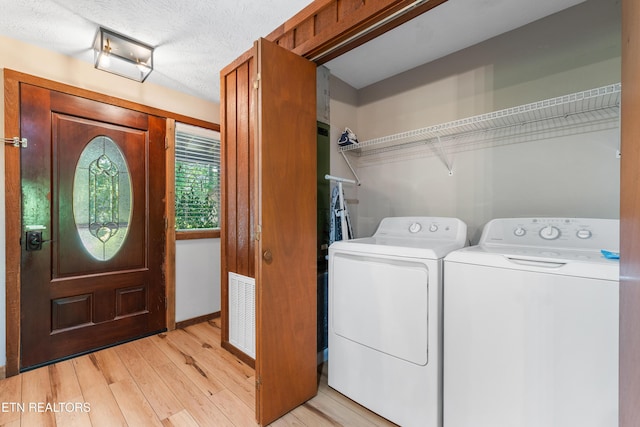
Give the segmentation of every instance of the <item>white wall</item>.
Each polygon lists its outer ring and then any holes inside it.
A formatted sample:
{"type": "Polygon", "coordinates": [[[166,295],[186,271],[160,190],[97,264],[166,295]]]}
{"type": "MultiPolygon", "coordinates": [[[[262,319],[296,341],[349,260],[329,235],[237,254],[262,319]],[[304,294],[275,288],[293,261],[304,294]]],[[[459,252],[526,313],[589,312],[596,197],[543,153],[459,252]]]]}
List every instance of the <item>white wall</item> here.
{"type": "Polygon", "coordinates": [[[176,321],[178,322],[217,312],[221,310],[220,273],[220,238],[212,239],[180,240],[176,242],[176,321]]]}
{"type": "MultiPolygon", "coordinates": [[[[0,70],[10,69],[105,94],[183,115],[216,123],[219,122],[219,104],[176,92],[147,82],[142,84],[94,69],[92,64],[86,63],[2,36],[0,36],[0,70]]],[[[5,236],[5,209],[4,186],[0,186],[0,367],[6,365],[6,310],[5,297],[6,293],[5,236]]],[[[218,301],[212,297],[211,308],[219,307],[219,272],[209,277],[201,277],[201,281],[180,278],[176,282],[176,301],[186,301],[188,306],[188,299],[207,298],[216,294],[218,301]]],[[[193,263],[194,257],[189,256],[189,244],[184,246],[180,243],[176,251],[176,258],[181,260],[176,266],[176,270],[182,272],[198,268],[193,263]]],[[[207,255],[206,265],[211,269],[219,268],[219,248],[216,253],[215,243],[211,242],[201,250],[206,251],[211,250],[209,254],[202,253],[198,255],[207,255]]],[[[4,107],[3,84],[0,84],[0,117],[4,117],[4,107]]],[[[4,178],[4,148],[0,152],[0,176],[4,178]]],[[[0,135],[4,136],[4,118],[0,122],[0,135]]],[[[190,312],[187,308],[181,315],[188,316],[190,312]]],[[[212,79],[218,78],[212,70],[212,79]]],[[[199,307],[198,312],[205,308],[199,307]]]]}
{"type": "MultiPolygon", "coordinates": [[[[362,141],[602,86],[620,81],[620,0],[589,0],[573,8],[357,91],[356,120],[350,115],[350,125],[362,141]]],[[[382,217],[407,215],[456,216],[468,223],[472,243],[477,242],[481,227],[489,220],[497,217],[540,216],[595,217],[615,218],[619,217],[619,160],[616,156],[619,140],[617,129],[563,137],[553,134],[543,140],[464,152],[453,155],[454,175],[450,176],[442,161],[436,156],[393,160],[383,163],[363,162],[357,170],[363,185],[357,189],[356,235],[361,236],[372,235],[382,217]]],[[[344,101],[334,100],[331,105],[332,128],[343,127],[344,101]]],[[[341,168],[341,159],[334,155],[331,168],[341,168]]]]}
{"type": "MultiPolygon", "coordinates": [[[[330,141],[337,142],[342,132],[348,127],[353,130],[357,123],[358,119],[357,102],[357,91],[347,84],[334,76],[330,76],[330,141]]],[[[341,154],[335,149],[330,150],[330,169],[332,175],[344,178],[356,179],[341,154]]],[[[357,186],[345,183],[343,187],[346,201],[347,200],[350,217],[352,221],[356,221],[358,208],[357,197],[357,186]]]]}

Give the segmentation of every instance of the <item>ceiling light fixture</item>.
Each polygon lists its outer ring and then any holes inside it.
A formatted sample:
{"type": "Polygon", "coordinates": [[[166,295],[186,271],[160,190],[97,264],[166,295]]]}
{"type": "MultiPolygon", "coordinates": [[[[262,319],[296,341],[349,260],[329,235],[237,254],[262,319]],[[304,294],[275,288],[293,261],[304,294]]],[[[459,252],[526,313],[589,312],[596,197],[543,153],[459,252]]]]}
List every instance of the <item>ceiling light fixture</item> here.
{"type": "Polygon", "coordinates": [[[95,68],[122,76],[140,82],[144,82],[153,69],[153,52],[154,48],[146,44],[104,28],[100,27],[93,42],[94,54],[94,64],[95,68]]]}

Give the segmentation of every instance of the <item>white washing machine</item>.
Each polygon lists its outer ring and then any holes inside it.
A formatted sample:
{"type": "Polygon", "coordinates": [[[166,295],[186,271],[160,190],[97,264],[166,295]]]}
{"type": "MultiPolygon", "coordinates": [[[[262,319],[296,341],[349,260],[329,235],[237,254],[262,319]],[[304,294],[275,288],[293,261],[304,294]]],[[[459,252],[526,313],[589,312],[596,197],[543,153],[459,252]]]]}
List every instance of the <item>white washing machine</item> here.
{"type": "Polygon", "coordinates": [[[544,218],[494,219],[486,225],[479,244],[453,252],[445,258],[444,309],[444,427],[569,427],[605,427],[618,425],[618,360],[619,260],[605,258],[600,250],[619,251],[619,221],[601,219],[544,218]]]}
{"type": "Polygon", "coordinates": [[[329,247],[329,342],[328,385],[378,414],[400,425],[425,427],[440,426],[442,421],[442,268],[444,255],[465,245],[467,227],[461,220],[452,218],[413,217],[384,218],[373,237],[336,242],[329,247]]]}

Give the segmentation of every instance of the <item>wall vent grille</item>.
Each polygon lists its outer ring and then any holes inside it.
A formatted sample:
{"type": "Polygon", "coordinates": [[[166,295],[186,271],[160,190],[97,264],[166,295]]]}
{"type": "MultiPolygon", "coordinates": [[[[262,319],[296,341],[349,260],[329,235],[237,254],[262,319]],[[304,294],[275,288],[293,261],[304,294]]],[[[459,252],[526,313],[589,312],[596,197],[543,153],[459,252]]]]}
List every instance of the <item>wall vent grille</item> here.
{"type": "Polygon", "coordinates": [[[255,359],[255,279],[253,278],[229,272],[229,340],[231,344],[248,355],[255,359]]]}

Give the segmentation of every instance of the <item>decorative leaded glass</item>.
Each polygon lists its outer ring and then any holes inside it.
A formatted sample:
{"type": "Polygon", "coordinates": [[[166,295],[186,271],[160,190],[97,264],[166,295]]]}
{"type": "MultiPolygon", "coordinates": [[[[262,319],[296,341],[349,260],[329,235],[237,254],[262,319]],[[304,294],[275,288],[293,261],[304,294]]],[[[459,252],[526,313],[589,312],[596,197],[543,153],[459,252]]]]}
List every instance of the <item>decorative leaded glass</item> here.
{"type": "Polygon", "coordinates": [[[129,171],[124,157],[121,151],[111,138],[104,136],[99,136],[94,138],[86,145],[79,158],[74,177],[73,196],[73,209],[75,224],[82,242],[89,254],[97,260],[104,261],[111,259],[121,249],[127,234],[132,212],[132,192],[129,171]]]}

